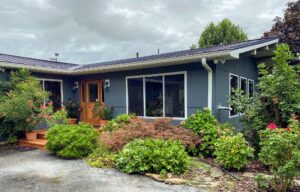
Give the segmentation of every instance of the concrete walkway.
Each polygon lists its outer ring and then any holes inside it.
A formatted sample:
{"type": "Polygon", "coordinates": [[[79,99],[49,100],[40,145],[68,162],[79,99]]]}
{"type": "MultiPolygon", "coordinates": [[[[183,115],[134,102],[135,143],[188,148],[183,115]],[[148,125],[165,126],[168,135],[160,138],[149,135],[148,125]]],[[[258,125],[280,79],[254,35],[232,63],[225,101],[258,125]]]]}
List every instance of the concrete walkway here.
{"type": "Polygon", "coordinates": [[[182,185],[169,185],[161,183],[140,175],[130,175],[119,172],[113,169],[106,169],[91,168],[83,160],[63,160],[44,152],[37,150],[25,152],[20,152],[13,150],[9,150],[0,152],[0,192],[53,192],[57,191],[62,192],[142,192],[161,192],[165,191],[180,192],[190,192],[203,191],[194,188],[182,185]]]}

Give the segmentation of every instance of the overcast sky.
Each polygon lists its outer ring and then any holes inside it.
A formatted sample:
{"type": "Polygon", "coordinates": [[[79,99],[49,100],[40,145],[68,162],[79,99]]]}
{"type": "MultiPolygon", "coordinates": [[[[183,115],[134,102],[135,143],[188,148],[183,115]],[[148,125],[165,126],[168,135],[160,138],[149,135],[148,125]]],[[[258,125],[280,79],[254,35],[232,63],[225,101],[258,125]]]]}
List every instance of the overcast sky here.
{"type": "Polygon", "coordinates": [[[196,43],[202,31],[209,22],[217,22],[226,17],[242,27],[247,33],[250,39],[260,37],[263,32],[270,29],[275,16],[282,16],[285,5],[289,0],[108,0],[1,0],[0,19],[0,52],[2,53],[47,59],[53,56],[55,52],[59,52],[61,61],[79,63],[90,63],[134,57],[137,51],[142,56],[157,53],[158,47],[161,53],[179,50],[188,49],[192,43],[196,43]]]}

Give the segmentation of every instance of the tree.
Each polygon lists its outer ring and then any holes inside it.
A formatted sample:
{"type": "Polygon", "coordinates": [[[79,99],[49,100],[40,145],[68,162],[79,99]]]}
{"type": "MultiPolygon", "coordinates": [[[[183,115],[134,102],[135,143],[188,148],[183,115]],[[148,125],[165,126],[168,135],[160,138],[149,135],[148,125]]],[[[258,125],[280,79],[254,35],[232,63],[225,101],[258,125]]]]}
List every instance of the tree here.
{"type": "Polygon", "coordinates": [[[278,36],[280,38],[280,42],[288,44],[292,52],[295,54],[300,52],[300,4],[300,0],[296,0],[298,1],[288,3],[287,6],[286,10],[284,12],[284,18],[278,17],[278,16],[274,19],[274,23],[270,31],[265,32],[264,35],[266,37],[274,36],[278,36]]]}
{"type": "Polygon", "coordinates": [[[247,35],[242,29],[240,26],[236,25],[230,21],[231,20],[225,18],[220,22],[217,25],[212,22],[208,24],[202,33],[198,42],[198,46],[201,48],[209,47],[215,45],[227,44],[240,42],[244,41],[248,39],[247,35]]]}

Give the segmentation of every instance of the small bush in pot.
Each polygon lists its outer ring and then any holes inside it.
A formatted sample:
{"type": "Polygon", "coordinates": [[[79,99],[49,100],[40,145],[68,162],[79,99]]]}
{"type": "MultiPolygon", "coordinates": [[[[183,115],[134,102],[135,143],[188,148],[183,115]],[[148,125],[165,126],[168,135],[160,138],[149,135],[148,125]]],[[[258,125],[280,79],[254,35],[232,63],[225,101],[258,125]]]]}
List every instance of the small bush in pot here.
{"type": "Polygon", "coordinates": [[[114,108],[113,106],[106,107],[104,103],[97,101],[96,101],[93,108],[93,113],[94,117],[99,118],[102,120],[111,120],[113,118],[113,114],[114,108]]]}
{"type": "Polygon", "coordinates": [[[70,98],[69,99],[65,106],[66,107],[67,115],[69,119],[69,124],[76,124],[77,122],[80,110],[80,108],[78,104],[70,98]]]}
{"type": "Polygon", "coordinates": [[[216,157],[216,162],[220,163],[224,168],[229,169],[236,169],[238,170],[246,166],[254,156],[253,151],[254,153],[254,148],[250,147],[246,140],[244,139],[243,134],[239,133],[237,135],[233,136],[223,136],[217,139],[217,140],[215,144],[215,151],[214,153],[216,157]]]}
{"type": "Polygon", "coordinates": [[[118,169],[127,173],[143,173],[147,172],[158,173],[170,173],[179,174],[184,172],[188,169],[189,157],[186,152],[184,147],[177,141],[171,141],[159,139],[149,139],[141,140],[143,139],[138,139],[134,141],[125,145],[121,152],[119,153],[116,161],[116,165],[118,169]]]}
{"type": "Polygon", "coordinates": [[[48,141],[46,145],[46,149],[52,153],[60,157],[69,159],[74,158],[81,158],[86,156],[90,154],[97,146],[98,134],[93,127],[87,124],[81,123],[77,125],[56,125],[49,129],[47,136],[48,141]]]}

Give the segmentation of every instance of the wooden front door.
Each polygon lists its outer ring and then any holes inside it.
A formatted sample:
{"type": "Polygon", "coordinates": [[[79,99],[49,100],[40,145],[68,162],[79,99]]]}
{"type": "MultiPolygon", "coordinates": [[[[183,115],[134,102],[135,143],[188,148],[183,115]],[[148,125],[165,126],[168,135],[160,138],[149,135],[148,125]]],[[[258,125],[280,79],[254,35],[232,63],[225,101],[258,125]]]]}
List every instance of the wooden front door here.
{"type": "Polygon", "coordinates": [[[98,101],[102,102],[102,81],[100,80],[89,80],[87,81],[81,81],[80,84],[80,106],[82,110],[81,112],[80,119],[83,123],[84,122],[94,125],[98,125],[100,120],[99,118],[94,117],[93,112],[93,108],[96,101],[98,101]]]}

